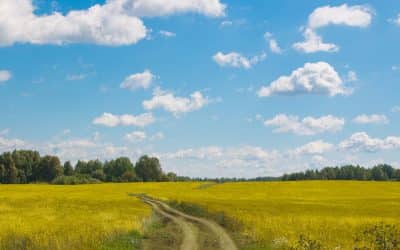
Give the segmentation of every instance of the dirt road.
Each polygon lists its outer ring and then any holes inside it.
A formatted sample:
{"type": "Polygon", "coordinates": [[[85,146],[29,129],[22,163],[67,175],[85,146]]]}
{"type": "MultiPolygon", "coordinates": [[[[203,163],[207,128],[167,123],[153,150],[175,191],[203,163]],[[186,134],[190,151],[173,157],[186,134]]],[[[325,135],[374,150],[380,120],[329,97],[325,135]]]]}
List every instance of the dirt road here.
{"type": "Polygon", "coordinates": [[[218,249],[225,250],[238,250],[234,242],[226,231],[221,226],[214,222],[206,219],[193,216],[184,213],[175,209],[160,201],[144,196],[139,197],[146,203],[152,206],[155,211],[161,215],[171,220],[178,225],[181,229],[183,235],[183,239],[179,250],[196,250],[207,249],[199,243],[198,236],[198,232],[202,230],[206,230],[208,234],[215,236],[218,241],[218,249]]]}

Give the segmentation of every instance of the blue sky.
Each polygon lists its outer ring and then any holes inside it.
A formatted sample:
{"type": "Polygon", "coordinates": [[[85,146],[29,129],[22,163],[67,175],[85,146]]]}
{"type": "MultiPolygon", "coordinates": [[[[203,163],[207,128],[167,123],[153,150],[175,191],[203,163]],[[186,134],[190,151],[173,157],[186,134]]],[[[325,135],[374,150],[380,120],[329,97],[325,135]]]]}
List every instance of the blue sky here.
{"type": "Polygon", "coordinates": [[[277,175],[287,172],[355,162],[368,166],[384,162],[399,166],[400,135],[399,130],[400,103],[399,98],[400,61],[398,57],[400,38],[400,4],[396,1],[242,1],[214,0],[168,1],[146,0],[79,1],[3,0],[0,6],[0,151],[22,148],[36,149],[45,154],[58,154],[62,160],[93,159],[108,159],[122,155],[129,156],[134,162],[142,153],[159,156],[165,169],[192,176],[238,176],[277,175]]]}

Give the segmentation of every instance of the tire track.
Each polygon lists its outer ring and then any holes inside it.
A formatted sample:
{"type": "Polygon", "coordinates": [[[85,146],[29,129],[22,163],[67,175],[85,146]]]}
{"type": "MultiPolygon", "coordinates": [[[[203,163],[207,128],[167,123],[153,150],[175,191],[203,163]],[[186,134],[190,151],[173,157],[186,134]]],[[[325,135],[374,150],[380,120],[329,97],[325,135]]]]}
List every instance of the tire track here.
{"type": "Polygon", "coordinates": [[[181,218],[175,215],[167,213],[156,204],[156,203],[149,199],[142,197],[140,198],[146,203],[152,206],[155,211],[161,215],[171,220],[175,223],[181,228],[183,235],[183,239],[180,248],[180,250],[198,250],[197,235],[197,234],[192,225],[181,218]]]}
{"type": "Polygon", "coordinates": [[[184,241],[188,241],[185,246],[190,248],[183,248],[183,244],[182,242],[181,250],[201,249],[197,242],[197,236],[193,229],[193,224],[186,222],[189,221],[201,224],[217,237],[219,243],[220,249],[225,250],[238,250],[237,246],[229,235],[226,230],[216,223],[210,220],[189,215],[182,212],[171,207],[163,202],[148,197],[143,196],[139,197],[145,202],[153,206],[154,209],[162,215],[166,217],[171,219],[181,227],[184,234],[184,241]],[[193,246],[193,240],[196,243],[193,246]]]}

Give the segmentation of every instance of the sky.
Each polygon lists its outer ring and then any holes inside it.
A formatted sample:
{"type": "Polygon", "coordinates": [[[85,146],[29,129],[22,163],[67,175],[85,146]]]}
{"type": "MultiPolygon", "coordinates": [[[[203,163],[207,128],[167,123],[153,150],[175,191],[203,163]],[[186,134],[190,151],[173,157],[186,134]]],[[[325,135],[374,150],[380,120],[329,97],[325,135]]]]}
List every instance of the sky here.
{"type": "Polygon", "coordinates": [[[134,163],[143,153],[159,157],[164,170],[192,177],[239,177],[276,176],[289,172],[348,164],[360,164],[368,167],[376,164],[387,163],[399,168],[400,134],[400,58],[400,4],[396,0],[378,1],[336,1],[172,0],[86,0],[0,0],[0,152],[18,149],[34,149],[43,154],[57,155],[64,161],[99,159],[106,160],[127,155],[134,163]]]}

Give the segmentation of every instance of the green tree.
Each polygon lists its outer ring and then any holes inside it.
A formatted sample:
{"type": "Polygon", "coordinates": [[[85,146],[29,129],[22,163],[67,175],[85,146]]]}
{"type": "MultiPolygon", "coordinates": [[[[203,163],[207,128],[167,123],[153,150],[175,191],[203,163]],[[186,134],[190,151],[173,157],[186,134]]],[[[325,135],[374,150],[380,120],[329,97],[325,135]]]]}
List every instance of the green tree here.
{"type": "Polygon", "coordinates": [[[169,181],[173,182],[177,181],[178,177],[176,176],[178,175],[172,172],[168,172],[167,175],[166,175],[169,181]]]}
{"type": "Polygon", "coordinates": [[[19,183],[18,178],[18,169],[16,168],[14,163],[12,162],[8,167],[8,169],[6,169],[6,183],[11,184],[15,184],[19,183]]]}
{"type": "Polygon", "coordinates": [[[124,172],[122,176],[121,177],[121,181],[124,182],[132,182],[137,181],[137,177],[135,172],[133,170],[129,170],[125,172],[124,172]]]}
{"type": "Polygon", "coordinates": [[[154,157],[150,157],[146,155],[140,158],[137,162],[135,166],[135,171],[139,178],[146,182],[151,181],[160,181],[162,177],[163,173],[158,159],[154,157]]]}
{"type": "Polygon", "coordinates": [[[68,161],[64,163],[64,168],[63,166],[64,170],[62,171],[64,171],[64,175],[67,176],[72,176],[74,174],[74,170],[70,161],[68,161]]]}
{"type": "Polygon", "coordinates": [[[379,181],[384,180],[388,180],[388,177],[381,166],[377,166],[373,167],[371,171],[371,175],[373,179],[373,180],[377,180],[379,181]]]}
{"type": "Polygon", "coordinates": [[[125,157],[121,157],[114,160],[109,161],[104,164],[104,173],[106,174],[108,182],[109,181],[121,181],[122,176],[125,172],[130,171],[134,172],[134,168],[129,158],[125,157]]]}
{"type": "Polygon", "coordinates": [[[5,183],[6,170],[4,165],[2,164],[0,164],[0,183],[5,183]]]}
{"type": "Polygon", "coordinates": [[[39,180],[41,181],[45,181],[49,182],[53,180],[55,178],[59,176],[62,176],[64,171],[63,167],[61,165],[59,158],[54,156],[46,156],[41,159],[40,166],[40,173],[39,180]]]}

